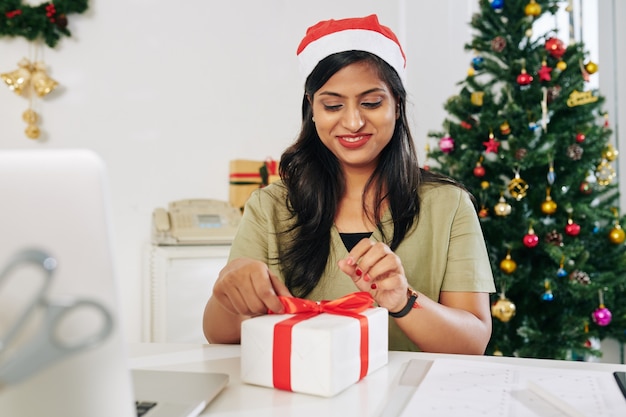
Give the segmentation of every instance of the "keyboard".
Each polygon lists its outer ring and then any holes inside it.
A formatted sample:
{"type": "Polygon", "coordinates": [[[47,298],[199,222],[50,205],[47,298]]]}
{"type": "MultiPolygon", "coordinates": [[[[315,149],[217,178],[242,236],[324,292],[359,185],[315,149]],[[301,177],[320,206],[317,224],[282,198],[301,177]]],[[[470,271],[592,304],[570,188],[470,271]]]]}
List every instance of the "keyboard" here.
{"type": "Polygon", "coordinates": [[[136,401],[135,403],[136,405],[137,417],[140,417],[144,415],[157,404],[156,402],[142,401],[136,401]]]}

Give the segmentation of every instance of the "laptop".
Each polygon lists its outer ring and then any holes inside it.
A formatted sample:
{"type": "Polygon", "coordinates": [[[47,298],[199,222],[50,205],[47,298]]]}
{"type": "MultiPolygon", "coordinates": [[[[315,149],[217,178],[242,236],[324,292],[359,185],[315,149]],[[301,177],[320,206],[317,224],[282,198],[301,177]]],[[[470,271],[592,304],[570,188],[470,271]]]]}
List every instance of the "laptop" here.
{"type": "Polygon", "coordinates": [[[21,253],[28,251],[47,254],[55,263],[45,294],[45,302],[60,306],[87,299],[95,309],[72,314],[68,320],[64,318],[58,332],[75,344],[86,334],[91,339],[102,335],[95,345],[42,365],[54,352],[47,338],[41,339],[46,343],[32,342],[46,332],[44,321],[51,309],[37,308],[29,317],[18,337],[12,337],[10,341],[3,338],[37,295],[45,272],[42,268],[25,263],[17,264],[0,284],[0,416],[136,417],[139,403],[144,417],[186,417],[198,415],[227,385],[229,375],[217,373],[202,373],[150,370],[130,370],[124,335],[123,316],[119,311],[116,276],[111,247],[110,200],[106,168],[101,158],[93,151],[73,149],[58,150],[0,150],[0,273],[21,253]],[[31,360],[16,361],[19,356],[28,356],[28,346],[36,347],[31,360]],[[18,383],[10,380],[21,374],[23,378],[18,383]],[[3,368],[7,377],[2,380],[3,368]],[[7,371],[13,365],[12,373],[7,371]]]}

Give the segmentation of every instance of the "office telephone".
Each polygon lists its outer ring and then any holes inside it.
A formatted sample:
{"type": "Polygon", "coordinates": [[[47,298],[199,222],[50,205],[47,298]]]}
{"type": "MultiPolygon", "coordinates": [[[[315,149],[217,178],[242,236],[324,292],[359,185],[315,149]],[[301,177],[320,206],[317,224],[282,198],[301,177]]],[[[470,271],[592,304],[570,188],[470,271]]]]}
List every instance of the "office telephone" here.
{"type": "Polygon", "coordinates": [[[153,211],[152,222],[152,240],[154,244],[161,245],[210,245],[231,244],[234,237],[241,217],[240,210],[233,207],[228,203],[223,201],[210,199],[191,199],[171,202],[168,206],[168,210],[157,208],[153,211]]]}

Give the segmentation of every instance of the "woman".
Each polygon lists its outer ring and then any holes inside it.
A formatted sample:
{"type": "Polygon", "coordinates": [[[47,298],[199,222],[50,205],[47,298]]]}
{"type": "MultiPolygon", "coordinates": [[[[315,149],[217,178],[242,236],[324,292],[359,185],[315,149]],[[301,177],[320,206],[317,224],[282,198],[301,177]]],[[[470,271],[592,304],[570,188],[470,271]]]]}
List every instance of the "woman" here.
{"type": "Polygon", "coordinates": [[[255,192],[249,199],[226,266],[220,273],[204,312],[203,328],[208,341],[214,343],[239,343],[241,320],[270,311],[280,313],[284,310],[277,296],[295,296],[318,300],[334,299],[356,291],[369,291],[377,304],[390,312],[389,349],[475,354],[483,354],[491,334],[489,295],[495,289],[483,237],[471,196],[455,181],[419,168],[406,114],[406,93],[402,80],[405,68],[404,53],[395,35],[372,15],[364,18],[322,21],[309,29],[298,50],[302,71],[306,80],[302,108],[302,126],[298,139],[282,155],[280,163],[281,181],[255,192]]]}

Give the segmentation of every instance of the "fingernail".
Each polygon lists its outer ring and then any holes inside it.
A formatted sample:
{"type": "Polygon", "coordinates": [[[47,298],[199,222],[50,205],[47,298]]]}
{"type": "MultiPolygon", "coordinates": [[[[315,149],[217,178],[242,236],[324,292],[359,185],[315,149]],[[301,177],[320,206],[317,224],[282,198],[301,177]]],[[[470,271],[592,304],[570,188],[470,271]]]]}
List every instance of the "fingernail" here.
{"type": "Polygon", "coordinates": [[[350,255],[347,259],[346,257],[346,264],[350,266],[353,265],[354,265],[354,260],[350,255]]]}
{"type": "Polygon", "coordinates": [[[372,283],[371,286],[370,286],[372,290],[378,289],[377,288],[377,287],[376,283],[372,283]]]}
{"type": "Polygon", "coordinates": [[[370,281],[371,279],[372,278],[368,275],[370,274],[365,274],[363,278],[366,282],[370,281]]]}
{"type": "Polygon", "coordinates": [[[363,272],[362,271],[360,268],[356,268],[355,273],[357,276],[361,276],[363,272]]]}

